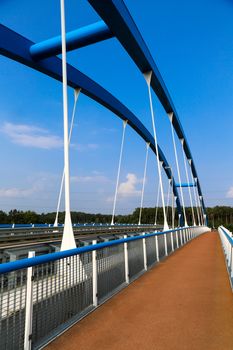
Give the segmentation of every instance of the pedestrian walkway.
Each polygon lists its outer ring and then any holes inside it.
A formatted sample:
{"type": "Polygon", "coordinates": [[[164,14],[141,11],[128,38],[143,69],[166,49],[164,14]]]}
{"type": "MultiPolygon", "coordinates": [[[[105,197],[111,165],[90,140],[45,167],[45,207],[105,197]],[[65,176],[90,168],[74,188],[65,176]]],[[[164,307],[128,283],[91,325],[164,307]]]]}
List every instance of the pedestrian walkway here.
{"type": "Polygon", "coordinates": [[[47,350],[61,349],[66,350],[152,350],[165,350],[170,349],[177,350],[233,350],[233,299],[222,250],[220,240],[217,232],[210,232],[202,235],[190,242],[153,268],[92,313],[71,328],[47,346],[47,350]]]}

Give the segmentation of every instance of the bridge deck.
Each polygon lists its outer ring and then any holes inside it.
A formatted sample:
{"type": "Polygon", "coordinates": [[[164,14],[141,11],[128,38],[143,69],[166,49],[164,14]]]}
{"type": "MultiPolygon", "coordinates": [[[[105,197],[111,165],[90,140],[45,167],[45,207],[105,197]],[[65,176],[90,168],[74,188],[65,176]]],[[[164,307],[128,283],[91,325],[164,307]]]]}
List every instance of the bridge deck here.
{"type": "Polygon", "coordinates": [[[71,328],[47,347],[48,350],[58,349],[113,350],[134,349],[153,350],[180,349],[198,350],[202,349],[219,350],[233,349],[233,304],[231,291],[219,238],[217,232],[212,232],[200,236],[176,252],[169,258],[152,269],[80,322],[71,328]]]}

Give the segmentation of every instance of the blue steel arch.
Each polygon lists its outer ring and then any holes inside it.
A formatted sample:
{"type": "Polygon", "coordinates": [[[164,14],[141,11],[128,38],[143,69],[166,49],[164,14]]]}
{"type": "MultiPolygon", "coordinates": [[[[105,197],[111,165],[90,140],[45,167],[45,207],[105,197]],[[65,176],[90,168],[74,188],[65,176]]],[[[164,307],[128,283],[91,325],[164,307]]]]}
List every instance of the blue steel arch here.
{"type": "Polygon", "coordinates": [[[110,31],[118,40],[143,74],[152,70],[151,86],[158,97],[162,105],[167,113],[173,113],[173,118],[172,123],[179,139],[184,141],[183,145],[186,156],[189,161],[191,161],[191,170],[194,178],[196,179],[198,192],[204,213],[206,216],[206,211],[200,183],[190,149],[183,129],[176,110],[170,95],[159,71],[148,48],[143,39],[130,13],[123,0],[88,0],[88,1],[107,25],[110,31]]]}
{"type": "MultiPolygon", "coordinates": [[[[156,149],[153,136],[151,134],[134,114],[116,98],[105,89],[78,70],[67,63],[67,75],[68,85],[73,88],[80,87],[82,92],[87,96],[96,101],[111,111],[120,118],[128,121],[128,123],[145,141],[150,143],[150,147],[156,156],[156,149]]],[[[7,57],[43,73],[61,82],[62,80],[62,64],[61,59],[54,57],[38,61],[33,60],[30,53],[30,48],[34,43],[21,35],[2,25],[0,25],[0,53],[7,57]]],[[[165,156],[159,146],[159,159],[162,163],[163,168],[167,176],[173,182],[173,192],[176,199],[176,203],[178,212],[181,216],[181,223],[183,223],[183,216],[181,208],[179,196],[171,170],[165,156]]]]}

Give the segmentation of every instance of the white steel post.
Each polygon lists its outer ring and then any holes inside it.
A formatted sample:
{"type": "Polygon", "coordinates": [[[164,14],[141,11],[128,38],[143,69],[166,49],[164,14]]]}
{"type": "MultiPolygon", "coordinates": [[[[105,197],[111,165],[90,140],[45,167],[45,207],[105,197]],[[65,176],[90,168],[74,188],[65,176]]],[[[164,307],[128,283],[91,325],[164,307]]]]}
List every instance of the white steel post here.
{"type": "Polygon", "coordinates": [[[181,230],[179,232],[180,236],[180,240],[181,242],[180,244],[182,247],[183,243],[183,232],[182,234],[183,230],[181,230]]]}
{"type": "MultiPolygon", "coordinates": [[[[94,250],[92,252],[92,259],[93,277],[93,305],[96,307],[98,304],[98,291],[97,274],[97,252],[98,251],[94,250]]],[[[92,242],[93,245],[97,244],[97,242],[98,241],[94,240],[92,242]]]]}
{"type": "Polygon", "coordinates": [[[167,237],[165,232],[164,236],[164,240],[165,252],[165,256],[169,255],[168,254],[167,245],[167,237]]]}
{"type": "MultiPolygon", "coordinates": [[[[143,245],[143,249],[144,263],[144,269],[147,270],[147,257],[146,244],[146,240],[144,237],[142,240],[143,245]]],[[[145,233],[142,234],[145,236],[145,233]]]]}
{"type": "Polygon", "coordinates": [[[156,254],[156,259],[158,263],[160,260],[159,255],[158,240],[158,236],[156,234],[155,238],[155,242],[156,254]]]}
{"type": "Polygon", "coordinates": [[[173,234],[175,233],[171,232],[170,236],[171,234],[171,246],[173,252],[174,250],[174,245],[173,234]]]}
{"type": "Polygon", "coordinates": [[[178,231],[176,231],[176,236],[177,248],[178,250],[179,246],[178,233],[178,231]]]}
{"type": "MultiPolygon", "coordinates": [[[[25,315],[25,321],[24,342],[24,350],[29,350],[31,349],[32,337],[32,327],[33,307],[33,274],[32,267],[28,267],[27,272],[26,296],[25,315]]],[[[35,257],[35,252],[33,251],[29,251],[28,255],[28,259],[29,258],[35,257]]]]}
{"type": "Polygon", "coordinates": [[[62,65],[63,99],[63,112],[64,134],[64,180],[65,186],[65,219],[63,235],[62,239],[61,250],[65,250],[69,249],[76,248],[76,245],[73,230],[71,219],[70,208],[70,186],[69,163],[69,146],[68,123],[68,108],[67,85],[67,77],[66,54],[66,39],[65,16],[65,7],[64,0],[60,0],[61,12],[61,22],[62,44],[62,65]]]}
{"type": "MultiPolygon", "coordinates": [[[[124,242],[124,252],[125,268],[125,280],[128,285],[129,283],[129,268],[128,253],[128,246],[127,242],[124,242]]],[[[127,235],[124,235],[124,239],[128,238],[127,237],[127,235]]]]}

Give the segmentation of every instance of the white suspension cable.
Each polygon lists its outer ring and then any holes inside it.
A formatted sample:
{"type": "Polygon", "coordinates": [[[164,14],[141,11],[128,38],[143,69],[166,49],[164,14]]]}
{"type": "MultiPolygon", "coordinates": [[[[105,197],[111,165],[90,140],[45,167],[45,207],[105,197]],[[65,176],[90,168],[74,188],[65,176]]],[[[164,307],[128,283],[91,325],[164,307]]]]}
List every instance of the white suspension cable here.
{"type": "Polygon", "coordinates": [[[155,220],[154,226],[155,225],[156,227],[157,223],[158,211],[159,200],[160,192],[160,183],[158,183],[157,195],[156,204],[155,220]]]}
{"type": "Polygon", "coordinates": [[[156,150],[157,167],[158,169],[159,181],[161,193],[162,204],[163,208],[164,224],[164,230],[168,230],[169,228],[167,220],[166,212],[165,207],[164,193],[162,179],[160,163],[158,149],[157,135],[155,123],[155,118],[154,113],[152,100],[151,89],[150,85],[152,76],[152,71],[149,72],[145,73],[144,72],[144,77],[147,83],[148,88],[148,92],[150,105],[150,109],[152,122],[154,138],[156,150]]]}
{"type": "MultiPolygon", "coordinates": [[[[193,176],[192,171],[191,172],[192,180],[195,185],[193,188],[193,190],[195,202],[197,214],[198,224],[200,227],[200,215],[198,205],[196,190],[196,182],[193,176]]],[[[189,162],[191,168],[191,159],[189,162]]]]}
{"type": "Polygon", "coordinates": [[[175,227],[175,207],[174,202],[176,201],[177,197],[173,195],[175,194],[172,192],[172,229],[176,228],[175,227]]]}
{"type": "Polygon", "coordinates": [[[196,226],[194,211],[193,206],[193,202],[192,198],[191,191],[189,184],[189,176],[188,172],[186,159],[184,149],[184,139],[182,139],[181,142],[182,146],[182,150],[184,163],[186,176],[186,180],[188,184],[188,189],[190,201],[191,209],[192,212],[193,226],[196,226]]]}
{"type": "Polygon", "coordinates": [[[125,135],[126,126],[128,121],[124,119],[123,124],[122,139],[121,144],[119,160],[118,167],[117,178],[115,190],[114,200],[113,205],[113,209],[112,216],[111,225],[114,225],[114,221],[115,213],[116,203],[118,191],[119,181],[121,166],[124,143],[125,135]]]}
{"type": "Polygon", "coordinates": [[[148,154],[150,143],[148,143],[150,142],[146,143],[146,153],[144,169],[143,182],[141,194],[141,200],[140,207],[139,218],[138,225],[141,225],[141,223],[142,209],[143,205],[144,193],[146,177],[147,169],[148,158],[148,154]]]}
{"type": "Polygon", "coordinates": [[[201,223],[204,227],[205,218],[204,220],[204,212],[203,207],[201,202],[202,196],[199,196],[199,193],[198,195],[198,199],[200,207],[201,222],[201,223]]]}
{"type": "Polygon", "coordinates": [[[62,48],[62,68],[63,102],[63,111],[64,133],[64,167],[65,199],[65,219],[64,228],[61,246],[61,250],[65,250],[77,247],[76,246],[71,219],[70,208],[70,186],[69,163],[69,148],[68,125],[68,108],[67,85],[67,74],[66,51],[66,39],[65,16],[65,7],[64,0],[60,0],[61,24],[62,48]]]}
{"type": "MultiPolygon", "coordinates": [[[[76,109],[78,97],[80,93],[81,89],[82,88],[78,88],[74,90],[74,102],[72,114],[70,129],[69,134],[69,146],[70,144],[71,138],[73,129],[75,113],[76,113],[76,109]]],[[[65,172],[63,167],[63,172],[61,181],[59,193],[57,205],[56,215],[54,223],[54,225],[52,226],[57,227],[58,225],[58,219],[60,207],[62,193],[64,181],[65,172]]]]}
{"type": "Polygon", "coordinates": [[[168,219],[168,212],[169,206],[170,196],[171,182],[173,180],[169,179],[168,182],[168,193],[167,198],[166,213],[168,219]]]}
{"type": "MultiPolygon", "coordinates": [[[[178,175],[178,179],[181,186],[181,184],[181,178],[179,165],[177,151],[175,139],[174,130],[172,123],[173,115],[173,113],[169,113],[168,115],[170,120],[171,130],[172,135],[173,145],[175,156],[177,171],[178,175]]],[[[180,186],[181,197],[183,210],[185,223],[185,226],[187,226],[187,221],[185,207],[184,200],[183,191],[182,187],[180,186]]]]}

